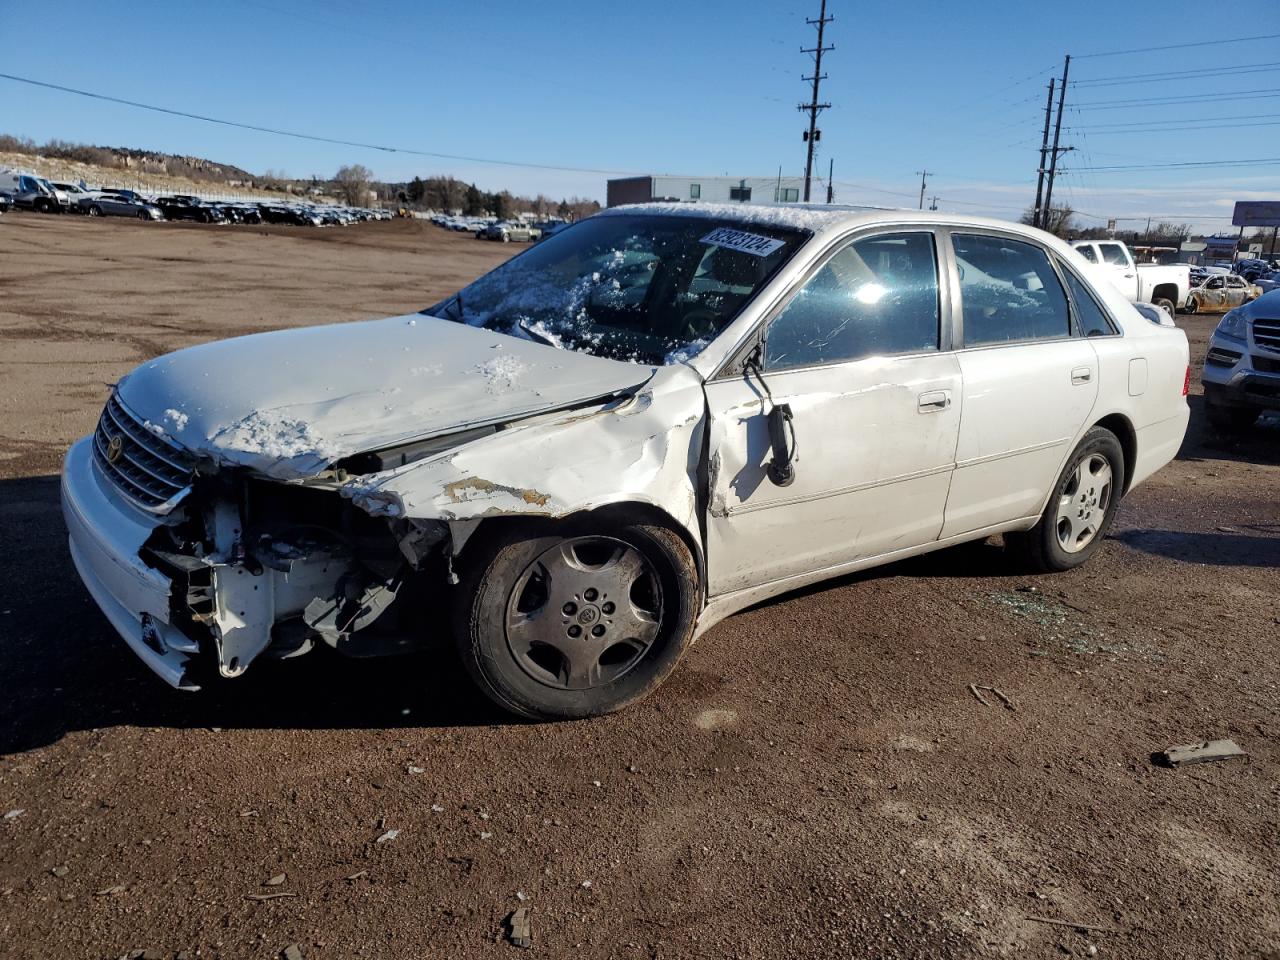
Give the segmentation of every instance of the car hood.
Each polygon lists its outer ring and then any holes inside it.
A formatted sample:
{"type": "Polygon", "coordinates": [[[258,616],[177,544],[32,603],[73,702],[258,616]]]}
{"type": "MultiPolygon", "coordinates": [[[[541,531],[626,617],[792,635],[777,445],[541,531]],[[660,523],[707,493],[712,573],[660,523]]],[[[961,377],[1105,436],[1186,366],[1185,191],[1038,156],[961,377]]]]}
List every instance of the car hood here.
{"type": "Polygon", "coordinates": [[[153,431],[204,457],[285,480],[311,476],[348,455],[484,425],[504,422],[621,393],[650,379],[654,368],[559,349],[474,327],[417,314],[381,320],[277,331],[215,342],[181,350],[142,365],[120,382],[118,399],[153,431]]]}

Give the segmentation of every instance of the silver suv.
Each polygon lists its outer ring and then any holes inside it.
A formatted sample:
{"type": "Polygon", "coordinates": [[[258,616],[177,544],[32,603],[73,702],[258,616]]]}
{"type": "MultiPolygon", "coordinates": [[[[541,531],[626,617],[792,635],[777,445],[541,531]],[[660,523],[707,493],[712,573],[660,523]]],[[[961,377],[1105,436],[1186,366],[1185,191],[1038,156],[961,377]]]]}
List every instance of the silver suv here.
{"type": "Polygon", "coordinates": [[[1280,291],[1273,291],[1227,312],[1212,334],[1203,367],[1203,378],[1207,416],[1212,425],[1222,430],[1238,430],[1251,426],[1263,410],[1280,410],[1280,291]]]}

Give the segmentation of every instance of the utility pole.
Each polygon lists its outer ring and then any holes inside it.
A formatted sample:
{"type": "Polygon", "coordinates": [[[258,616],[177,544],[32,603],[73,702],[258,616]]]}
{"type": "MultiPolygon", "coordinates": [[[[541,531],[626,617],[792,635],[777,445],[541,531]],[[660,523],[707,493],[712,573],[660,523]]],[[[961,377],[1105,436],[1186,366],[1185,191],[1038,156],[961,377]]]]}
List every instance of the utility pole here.
{"type": "Polygon", "coordinates": [[[1070,59],[1069,53],[1064,60],[1064,67],[1061,84],[1059,90],[1059,99],[1056,118],[1051,157],[1046,190],[1041,228],[1047,228],[1052,210],[1051,201],[1056,172],[1057,160],[1060,152],[1059,145],[1065,98],[1067,87],[1070,59]]]}
{"type": "Polygon", "coordinates": [[[1048,93],[1045,110],[1045,118],[1039,155],[1037,186],[1033,214],[1032,226],[1041,227],[1043,190],[1046,170],[1046,155],[1048,151],[1048,139],[1052,113],[1055,79],[1051,78],[1048,85],[1048,93]]]}
{"type": "Polygon", "coordinates": [[[814,75],[801,79],[812,84],[811,102],[797,106],[800,112],[807,112],[809,116],[809,124],[804,136],[807,147],[804,187],[804,201],[809,202],[811,198],[811,184],[813,163],[816,143],[821,136],[816,124],[818,115],[824,110],[830,107],[830,103],[819,101],[820,82],[827,77],[821,71],[821,62],[823,53],[834,49],[834,45],[824,46],[824,27],[835,18],[826,16],[826,0],[821,0],[820,17],[816,20],[806,19],[806,23],[817,27],[817,44],[815,48],[802,48],[800,52],[814,54],[814,75]]]}
{"type": "Polygon", "coordinates": [[[932,211],[937,211],[938,207],[937,202],[940,198],[937,196],[933,196],[929,199],[931,200],[929,209],[932,211]]]}
{"type": "MultiPolygon", "coordinates": [[[[831,204],[834,202],[833,177],[833,158],[829,158],[829,171],[827,183],[827,204],[831,204]]],[[[1274,245],[1274,236],[1273,238],[1273,247],[1274,245]]]]}
{"type": "Polygon", "coordinates": [[[922,177],[921,178],[920,198],[919,201],[918,209],[923,210],[924,206],[924,198],[926,190],[926,179],[930,172],[930,171],[925,170],[915,172],[922,177]]]}

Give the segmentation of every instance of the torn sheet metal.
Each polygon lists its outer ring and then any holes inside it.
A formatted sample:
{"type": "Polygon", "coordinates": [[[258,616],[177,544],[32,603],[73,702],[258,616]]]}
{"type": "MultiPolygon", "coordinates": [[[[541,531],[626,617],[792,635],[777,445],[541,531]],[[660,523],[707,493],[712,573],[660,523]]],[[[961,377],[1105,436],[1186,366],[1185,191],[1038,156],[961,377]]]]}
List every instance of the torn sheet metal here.
{"type": "Polygon", "coordinates": [[[650,503],[683,524],[698,541],[695,486],[701,447],[705,405],[700,378],[686,366],[662,367],[648,384],[627,400],[524,422],[448,453],[383,473],[357,478],[347,483],[340,492],[373,515],[463,521],[496,516],[562,516],[623,501],[650,503]]]}

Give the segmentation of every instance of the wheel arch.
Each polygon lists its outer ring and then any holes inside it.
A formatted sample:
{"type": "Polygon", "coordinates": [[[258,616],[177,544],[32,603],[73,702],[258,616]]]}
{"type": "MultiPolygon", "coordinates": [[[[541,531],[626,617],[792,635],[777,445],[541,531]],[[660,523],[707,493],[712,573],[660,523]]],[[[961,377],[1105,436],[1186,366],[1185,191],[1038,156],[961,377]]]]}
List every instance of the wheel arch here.
{"type": "Polygon", "coordinates": [[[619,500],[557,516],[529,514],[513,514],[487,517],[480,519],[477,527],[466,539],[457,556],[462,563],[468,563],[483,551],[482,547],[496,536],[517,527],[526,527],[534,531],[552,531],[567,525],[588,522],[607,524],[645,524],[663,527],[677,534],[689,550],[694,560],[704,598],[706,586],[706,566],[703,546],[695,531],[664,508],[650,501],[638,500],[619,500]]]}
{"type": "Polygon", "coordinates": [[[1119,440],[1124,457],[1124,474],[1122,486],[1122,495],[1128,493],[1135,470],[1137,455],[1137,441],[1136,430],[1127,416],[1119,412],[1109,414],[1096,421],[1090,428],[1099,427],[1106,429],[1113,433],[1119,440]]]}
{"type": "Polygon", "coordinates": [[[1179,293],[1177,284],[1172,282],[1164,282],[1156,285],[1151,293],[1151,298],[1153,302],[1160,299],[1168,299],[1177,306],[1179,299],[1179,293]]]}

